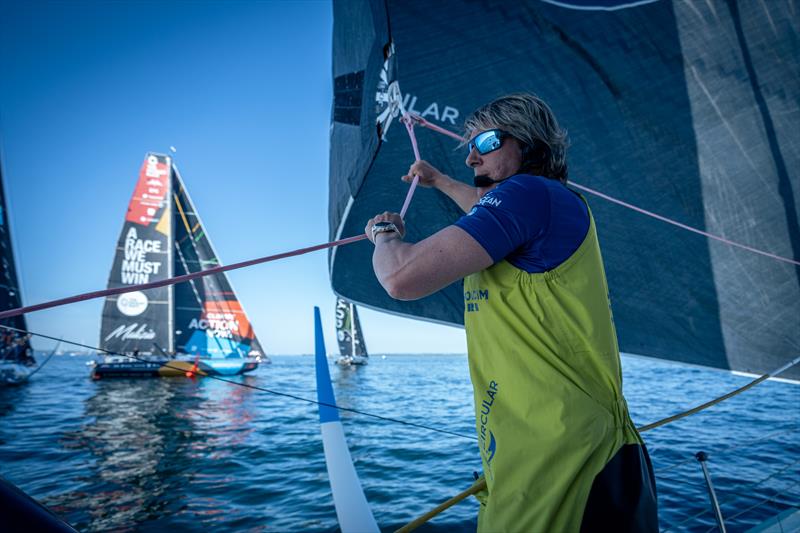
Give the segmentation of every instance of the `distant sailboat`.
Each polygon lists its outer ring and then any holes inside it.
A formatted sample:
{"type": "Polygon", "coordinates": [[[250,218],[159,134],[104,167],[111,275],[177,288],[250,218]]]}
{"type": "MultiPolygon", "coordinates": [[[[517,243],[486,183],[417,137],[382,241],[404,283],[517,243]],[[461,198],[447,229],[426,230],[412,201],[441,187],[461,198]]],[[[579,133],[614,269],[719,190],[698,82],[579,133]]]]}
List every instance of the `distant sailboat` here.
{"type": "MultiPolygon", "coordinates": [[[[30,343],[30,336],[8,329],[0,328],[0,386],[10,384],[18,384],[26,381],[36,367],[36,362],[33,356],[33,350],[30,343]]],[[[0,309],[5,310],[22,307],[21,299],[12,247],[12,242],[2,178],[2,170],[0,167],[0,309]]],[[[0,324],[18,329],[23,331],[27,329],[25,317],[20,316],[0,320],[0,324]]]]}
{"type": "Polygon", "coordinates": [[[341,298],[337,298],[336,311],[336,321],[337,337],[340,353],[340,358],[336,360],[336,363],[342,366],[359,365],[366,365],[368,362],[368,353],[364,342],[356,309],[352,302],[349,302],[341,298]]]}
{"type": "MultiPolygon", "coordinates": [[[[117,376],[160,376],[204,374],[234,375],[254,370],[260,362],[268,362],[252,327],[225,274],[220,273],[172,286],[131,292],[107,298],[103,310],[100,345],[103,350],[129,355],[108,357],[93,368],[92,377],[117,376]]],[[[133,196],[129,204],[108,283],[108,288],[146,283],[207,269],[219,265],[219,261],[180,176],[169,156],[149,153],[145,158],[133,196]]]]}

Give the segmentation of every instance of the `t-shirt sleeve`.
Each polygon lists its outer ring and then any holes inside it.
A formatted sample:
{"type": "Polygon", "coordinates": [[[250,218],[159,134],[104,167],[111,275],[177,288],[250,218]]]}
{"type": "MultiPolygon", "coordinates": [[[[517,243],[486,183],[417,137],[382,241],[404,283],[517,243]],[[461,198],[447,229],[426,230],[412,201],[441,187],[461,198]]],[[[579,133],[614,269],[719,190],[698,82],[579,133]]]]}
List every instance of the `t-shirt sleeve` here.
{"type": "Polygon", "coordinates": [[[517,249],[543,236],[546,232],[550,217],[549,190],[537,179],[518,180],[512,177],[482,197],[470,211],[454,223],[474,238],[492,258],[495,263],[501,261],[517,249]]]}

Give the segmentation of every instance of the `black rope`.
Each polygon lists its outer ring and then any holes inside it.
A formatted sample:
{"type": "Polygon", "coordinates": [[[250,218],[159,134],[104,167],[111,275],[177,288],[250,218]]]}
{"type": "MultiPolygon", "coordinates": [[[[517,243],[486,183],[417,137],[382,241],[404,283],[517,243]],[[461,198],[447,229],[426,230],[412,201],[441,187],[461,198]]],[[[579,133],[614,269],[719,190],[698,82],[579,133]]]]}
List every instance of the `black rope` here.
{"type": "MultiPolygon", "coordinates": [[[[251,389],[316,405],[336,408],[340,411],[344,411],[381,420],[458,437],[475,441],[477,437],[437,428],[421,424],[375,414],[318,401],[287,393],[276,391],[258,386],[231,380],[214,375],[206,375],[205,377],[219,381],[251,389]]],[[[132,358],[144,362],[152,362],[144,358],[138,356],[111,351],[77,342],[61,339],[48,335],[24,330],[0,324],[0,327],[11,330],[47,339],[59,341],[110,355],[115,355],[132,358]]],[[[164,367],[183,372],[187,369],[171,366],[167,363],[164,367]]]]}
{"type": "Polygon", "coordinates": [[[44,367],[51,359],[55,354],[57,350],[61,343],[60,338],[58,342],[51,352],[43,362],[37,366],[37,368],[27,376],[26,380],[28,380],[32,377],[44,367]]]}

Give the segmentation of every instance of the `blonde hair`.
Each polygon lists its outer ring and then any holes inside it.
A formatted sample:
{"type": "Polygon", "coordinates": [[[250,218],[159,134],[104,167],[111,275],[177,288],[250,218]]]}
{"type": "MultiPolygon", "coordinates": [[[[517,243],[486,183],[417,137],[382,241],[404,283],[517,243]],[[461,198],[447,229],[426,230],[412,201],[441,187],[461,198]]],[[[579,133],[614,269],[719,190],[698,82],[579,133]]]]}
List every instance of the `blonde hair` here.
{"type": "Polygon", "coordinates": [[[465,128],[467,135],[476,130],[499,129],[508,133],[523,144],[523,164],[519,171],[543,176],[566,183],[568,177],[566,154],[569,144],[566,130],[560,127],[551,109],[543,100],[531,93],[516,93],[498,98],[474,111],[465,121],[465,128]]]}

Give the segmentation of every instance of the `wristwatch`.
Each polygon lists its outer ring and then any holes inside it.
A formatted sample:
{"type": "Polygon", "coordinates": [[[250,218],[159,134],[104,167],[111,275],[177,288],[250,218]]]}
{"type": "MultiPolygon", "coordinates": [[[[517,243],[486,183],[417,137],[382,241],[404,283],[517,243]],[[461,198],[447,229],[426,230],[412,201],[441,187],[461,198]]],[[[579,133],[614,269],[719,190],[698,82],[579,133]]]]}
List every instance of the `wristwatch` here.
{"type": "Polygon", "coordinates": [[[398,229],[394,223],[385,221],[381,221],[375,223],[371,229],[373,242],[375,239],[377,234],[381,233],[390,232],[395,232],[399,233],[398,229]]]}

